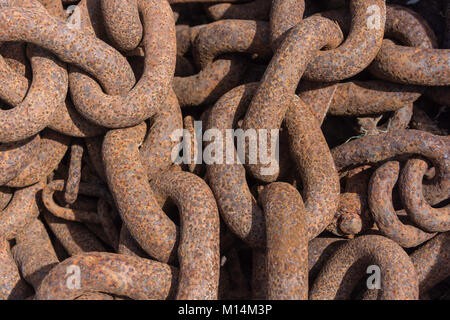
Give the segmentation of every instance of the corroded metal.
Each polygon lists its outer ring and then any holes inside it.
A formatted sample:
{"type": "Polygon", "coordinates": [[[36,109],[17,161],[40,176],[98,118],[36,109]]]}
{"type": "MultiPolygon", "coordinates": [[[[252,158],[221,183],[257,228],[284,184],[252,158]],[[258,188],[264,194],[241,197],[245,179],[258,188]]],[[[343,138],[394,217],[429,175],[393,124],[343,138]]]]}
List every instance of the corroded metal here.
{"type": "Polygon", "coordinates": [[[0,11],[0,299],[60,299],[89,300],[162,299],[416,299],[445,298],[449,273],[449,215],[450,175],[448,123],[450,98],[448,36],[450,1],[433,0],[404,7],[381,0],[251,0],[1,0],[0,11]],[[381,288],[370,286],[369,270],[378,271],[381,288]]]}

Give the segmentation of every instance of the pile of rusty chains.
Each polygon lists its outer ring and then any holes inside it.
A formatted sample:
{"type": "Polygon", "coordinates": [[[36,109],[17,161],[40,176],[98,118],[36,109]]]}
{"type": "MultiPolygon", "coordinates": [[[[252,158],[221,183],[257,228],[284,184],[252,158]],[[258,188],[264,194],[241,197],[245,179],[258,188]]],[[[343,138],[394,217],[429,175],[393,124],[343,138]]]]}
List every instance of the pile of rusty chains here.
{"type": "Polygon", "coordinates": [[[256,0],[246,3],[207,1],[123,0],[0,0],[0,286],[0,299],[216,299],[220,298],[293,299],[427,299],[450,276],[450,177],[449,140],[446,129],[431,116],[434,108],[437,119],[447,117],[450,98],[450,1],[429,1],[428,10],[446,13],[446,25],[437,33],[417,11],[397,4],[406,1],[363,0],[338,1],[256,0]],[[172,152],[181,139],[173,139],[173,133],[182,129],[191,134],[183,137],[183,146],[198,147],[198,136],[212,128],[224,136],[229,129],[279,130],[279,159],[272,159],[275,168],[267,174],[268,165],[259,158],[255,163],[197,162],[190,156],[188,163],[175,164],[172,152]],[[381,269],[379,286],[364,286],[368,270],[372,267],[381,269]]]}

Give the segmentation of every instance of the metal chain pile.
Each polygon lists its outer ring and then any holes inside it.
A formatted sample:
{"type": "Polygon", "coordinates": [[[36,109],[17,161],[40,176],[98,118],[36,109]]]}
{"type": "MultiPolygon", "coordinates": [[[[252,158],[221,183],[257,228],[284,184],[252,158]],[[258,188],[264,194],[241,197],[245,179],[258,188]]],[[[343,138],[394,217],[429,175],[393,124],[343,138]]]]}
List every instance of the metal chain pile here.
{"type": "Polygon", "coordinates": [[[374,0],[253,0],[249,2],[204,0],[0,0],[0,299],[78,299],[83,300],[168,299],[450,299],[450,111],[450,1],[396,1],[374,0]]]}

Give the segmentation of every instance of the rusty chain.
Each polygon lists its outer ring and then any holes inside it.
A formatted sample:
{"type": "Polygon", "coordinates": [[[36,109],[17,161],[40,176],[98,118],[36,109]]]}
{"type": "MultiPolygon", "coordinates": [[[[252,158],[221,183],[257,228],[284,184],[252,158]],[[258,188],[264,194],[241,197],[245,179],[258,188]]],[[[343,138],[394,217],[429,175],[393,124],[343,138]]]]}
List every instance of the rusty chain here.
{"type": "Polygon", "coordinates": [[[92,300],[149,299],[259,299],[282,300],[366,299],[409,300],[450,297],[450,1],[440,0],[411,4],[401,0],[272,0],[0,0],[0,299],[67,299],[92,300]]]}

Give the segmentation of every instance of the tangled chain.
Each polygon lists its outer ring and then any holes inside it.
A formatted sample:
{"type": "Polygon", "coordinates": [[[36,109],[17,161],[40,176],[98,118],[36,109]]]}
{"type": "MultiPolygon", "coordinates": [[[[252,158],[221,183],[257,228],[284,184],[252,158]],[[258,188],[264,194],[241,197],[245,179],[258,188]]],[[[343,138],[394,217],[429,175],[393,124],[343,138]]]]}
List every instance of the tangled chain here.
{"type": "Polygon", "coordinates": [[[249,2],[205,0],[0,0],[0,299],[80,299],[85,300],[154,299],[436,299],[450,296],[450,140],[448,134],[450,119],[450,0],[420,1],[409,7],[405,1],[365,0],[253,0],[249,2]],[[240,156],[239,144],[232,138],[230,151],[214,154],[215,161],[198,161],[200,150],[231,144],[226,138],[230,129],[258,133],[255,142],[276,141],[278,146],[268,145],[265,155],[252,153],[250,136],[244,137],[244,161],[226,162],[240,156]],[[379,268],[379,286],[369,286],[368,269],[379,268]],[[184,163],[173,160],[178,147],[182,148],[184,163]],[[216,139],[204,138],[213,131],[216,139]]]}

